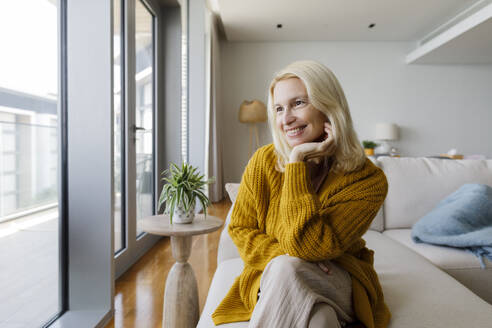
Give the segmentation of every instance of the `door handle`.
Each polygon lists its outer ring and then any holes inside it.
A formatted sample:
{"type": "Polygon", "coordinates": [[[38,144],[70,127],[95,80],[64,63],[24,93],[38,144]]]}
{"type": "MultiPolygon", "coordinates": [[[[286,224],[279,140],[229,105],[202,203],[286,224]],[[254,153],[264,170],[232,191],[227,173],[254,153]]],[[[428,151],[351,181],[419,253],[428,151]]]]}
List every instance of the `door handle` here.
{"type": "Polygon", "coordinates": [[[146,130],[145,128],[141,127],[139,127],[134,124],[133,127],[133,131],[135,134],[137,130],[146,130]]]}
{"type": "Polygon", "coordinates": [[[136,132],[140,130],[141,131],[143,131],[148,130],[142,127],[139,127],[134,124],[133,123],[132,129],[134,134],[132,140],[133,138],[133,142],[136,143],[137,138],[136,136],[136,132]]]}

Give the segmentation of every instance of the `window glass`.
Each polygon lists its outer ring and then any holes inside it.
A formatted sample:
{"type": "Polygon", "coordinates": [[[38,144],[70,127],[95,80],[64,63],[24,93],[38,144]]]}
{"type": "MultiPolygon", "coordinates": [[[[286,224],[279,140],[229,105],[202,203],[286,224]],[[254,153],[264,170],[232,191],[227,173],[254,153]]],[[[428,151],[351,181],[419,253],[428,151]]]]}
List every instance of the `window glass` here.
{"type": "Polygon", "coordinates": [[[123,59],[121,26],[122,18],[122,4],[120,0],[115,0],[113,7],[114,11],[113,48],[113,81],[114,89],[113,93],[114,97],[114,120],[113,124],[114,128],[113,138],[114,162],[114,249],[116,253],[125,247],[125,239],[126,234],[125,227],[125,213],[122,209],[124,208],[123,187],[123,166],[124,160],[122,162],[124,145],[122,131],[124,115],[122,115],[123,95],[123,80],[122,71],[123,59]]]}
{"type": "Polygon", "coordinates": [[[59,313],[59,273],[60,269],[59,254],[59,206],[58,202],[59,124],[58,115],[59,53],[58,0],[1,0],[0,6],[0,87],[0,324],[9,327],[40,327],[59,313]]]}
{"type": "MultiPolygon", "coordinates": [[[[136,133],[136,174],[137,220],[154,214],[154,210],[153,195],[154,191],[153,146],[153,139],[154,99],[153,97],[154,83],[153,73],[154,69],[154,28],[153,30],[154,19],[153,15],[141,1],[136,0],[135,7],[136,30],[135,39],[136,47],[135,51],[136,55],[136,96],[135,123],[137,128],[136,133]]],[[[137,237],[143,231],[137,226],[137,237]]]]}

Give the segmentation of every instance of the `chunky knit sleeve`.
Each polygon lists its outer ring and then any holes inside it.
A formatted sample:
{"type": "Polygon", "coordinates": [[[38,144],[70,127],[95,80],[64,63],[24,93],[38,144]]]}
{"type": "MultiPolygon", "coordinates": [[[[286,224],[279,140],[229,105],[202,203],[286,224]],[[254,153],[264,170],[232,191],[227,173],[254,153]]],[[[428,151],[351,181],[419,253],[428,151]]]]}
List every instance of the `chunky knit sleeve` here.
{"type": "Polygon", "coordinates": [[[366,232],[385,198],[387,193],[387,181],[383,171],[373,166],[368,168],[368,164],[359,172],[350,174],[341,178],[340,189],[321,204],[317,194],[312,191],[305,162],[289,163],[285,171],[285,179],[281,194],[280,207],[280,214],[286,224],[287,228],[279,238],[282,248],[286,250],[289,255],[299,257],[309,261],[317,261],[339,257],[343,253],[366,232]]]}
{"type": "Polygon", "coordinates": [[[228,231],[231,237],[238,249],[240,255],[246,265],[258,270],[263,271],[270,260],[279,255],[285,254],[276,238],[267,234],[264,227],[260,227],[258,217],[266,214],[268,206],[268,197],[263,193],[264,188],[265,178],[262,173],[262,157],[261,152],[257,152],[250,161],[243,175],[236,200],[231,217],[231,221],[228,227],[228,231]]]}

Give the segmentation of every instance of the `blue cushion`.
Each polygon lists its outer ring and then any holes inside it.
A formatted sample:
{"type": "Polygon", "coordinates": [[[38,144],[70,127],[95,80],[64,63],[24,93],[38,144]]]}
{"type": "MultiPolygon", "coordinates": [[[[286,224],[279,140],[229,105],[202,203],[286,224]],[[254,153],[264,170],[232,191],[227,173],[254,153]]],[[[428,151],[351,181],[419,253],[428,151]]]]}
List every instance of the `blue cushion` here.
{"type": "Polygon", "coordinates": [[[412,228],[412,238],[414,242],[435,244],[463,248],[479,257],[483,269],[484,268],[483,255],[492,260],[492,187],[484,184],[465,184],[456,191],[441,201],[434,209],[419,220],[412,228]]]}

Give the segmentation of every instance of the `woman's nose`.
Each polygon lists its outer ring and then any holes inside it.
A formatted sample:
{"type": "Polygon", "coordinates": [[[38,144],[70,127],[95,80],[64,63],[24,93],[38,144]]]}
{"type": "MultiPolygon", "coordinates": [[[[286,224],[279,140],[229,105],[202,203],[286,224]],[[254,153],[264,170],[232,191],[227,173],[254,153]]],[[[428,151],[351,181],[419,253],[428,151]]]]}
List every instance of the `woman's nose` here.
{"type": "Polygon", "coordinates": [[[295,121],[295,117],[290,109],[286,109],[284,114],[283,117],[283,123],[284,125],[288,125],[294,122],[295,121]]]}

